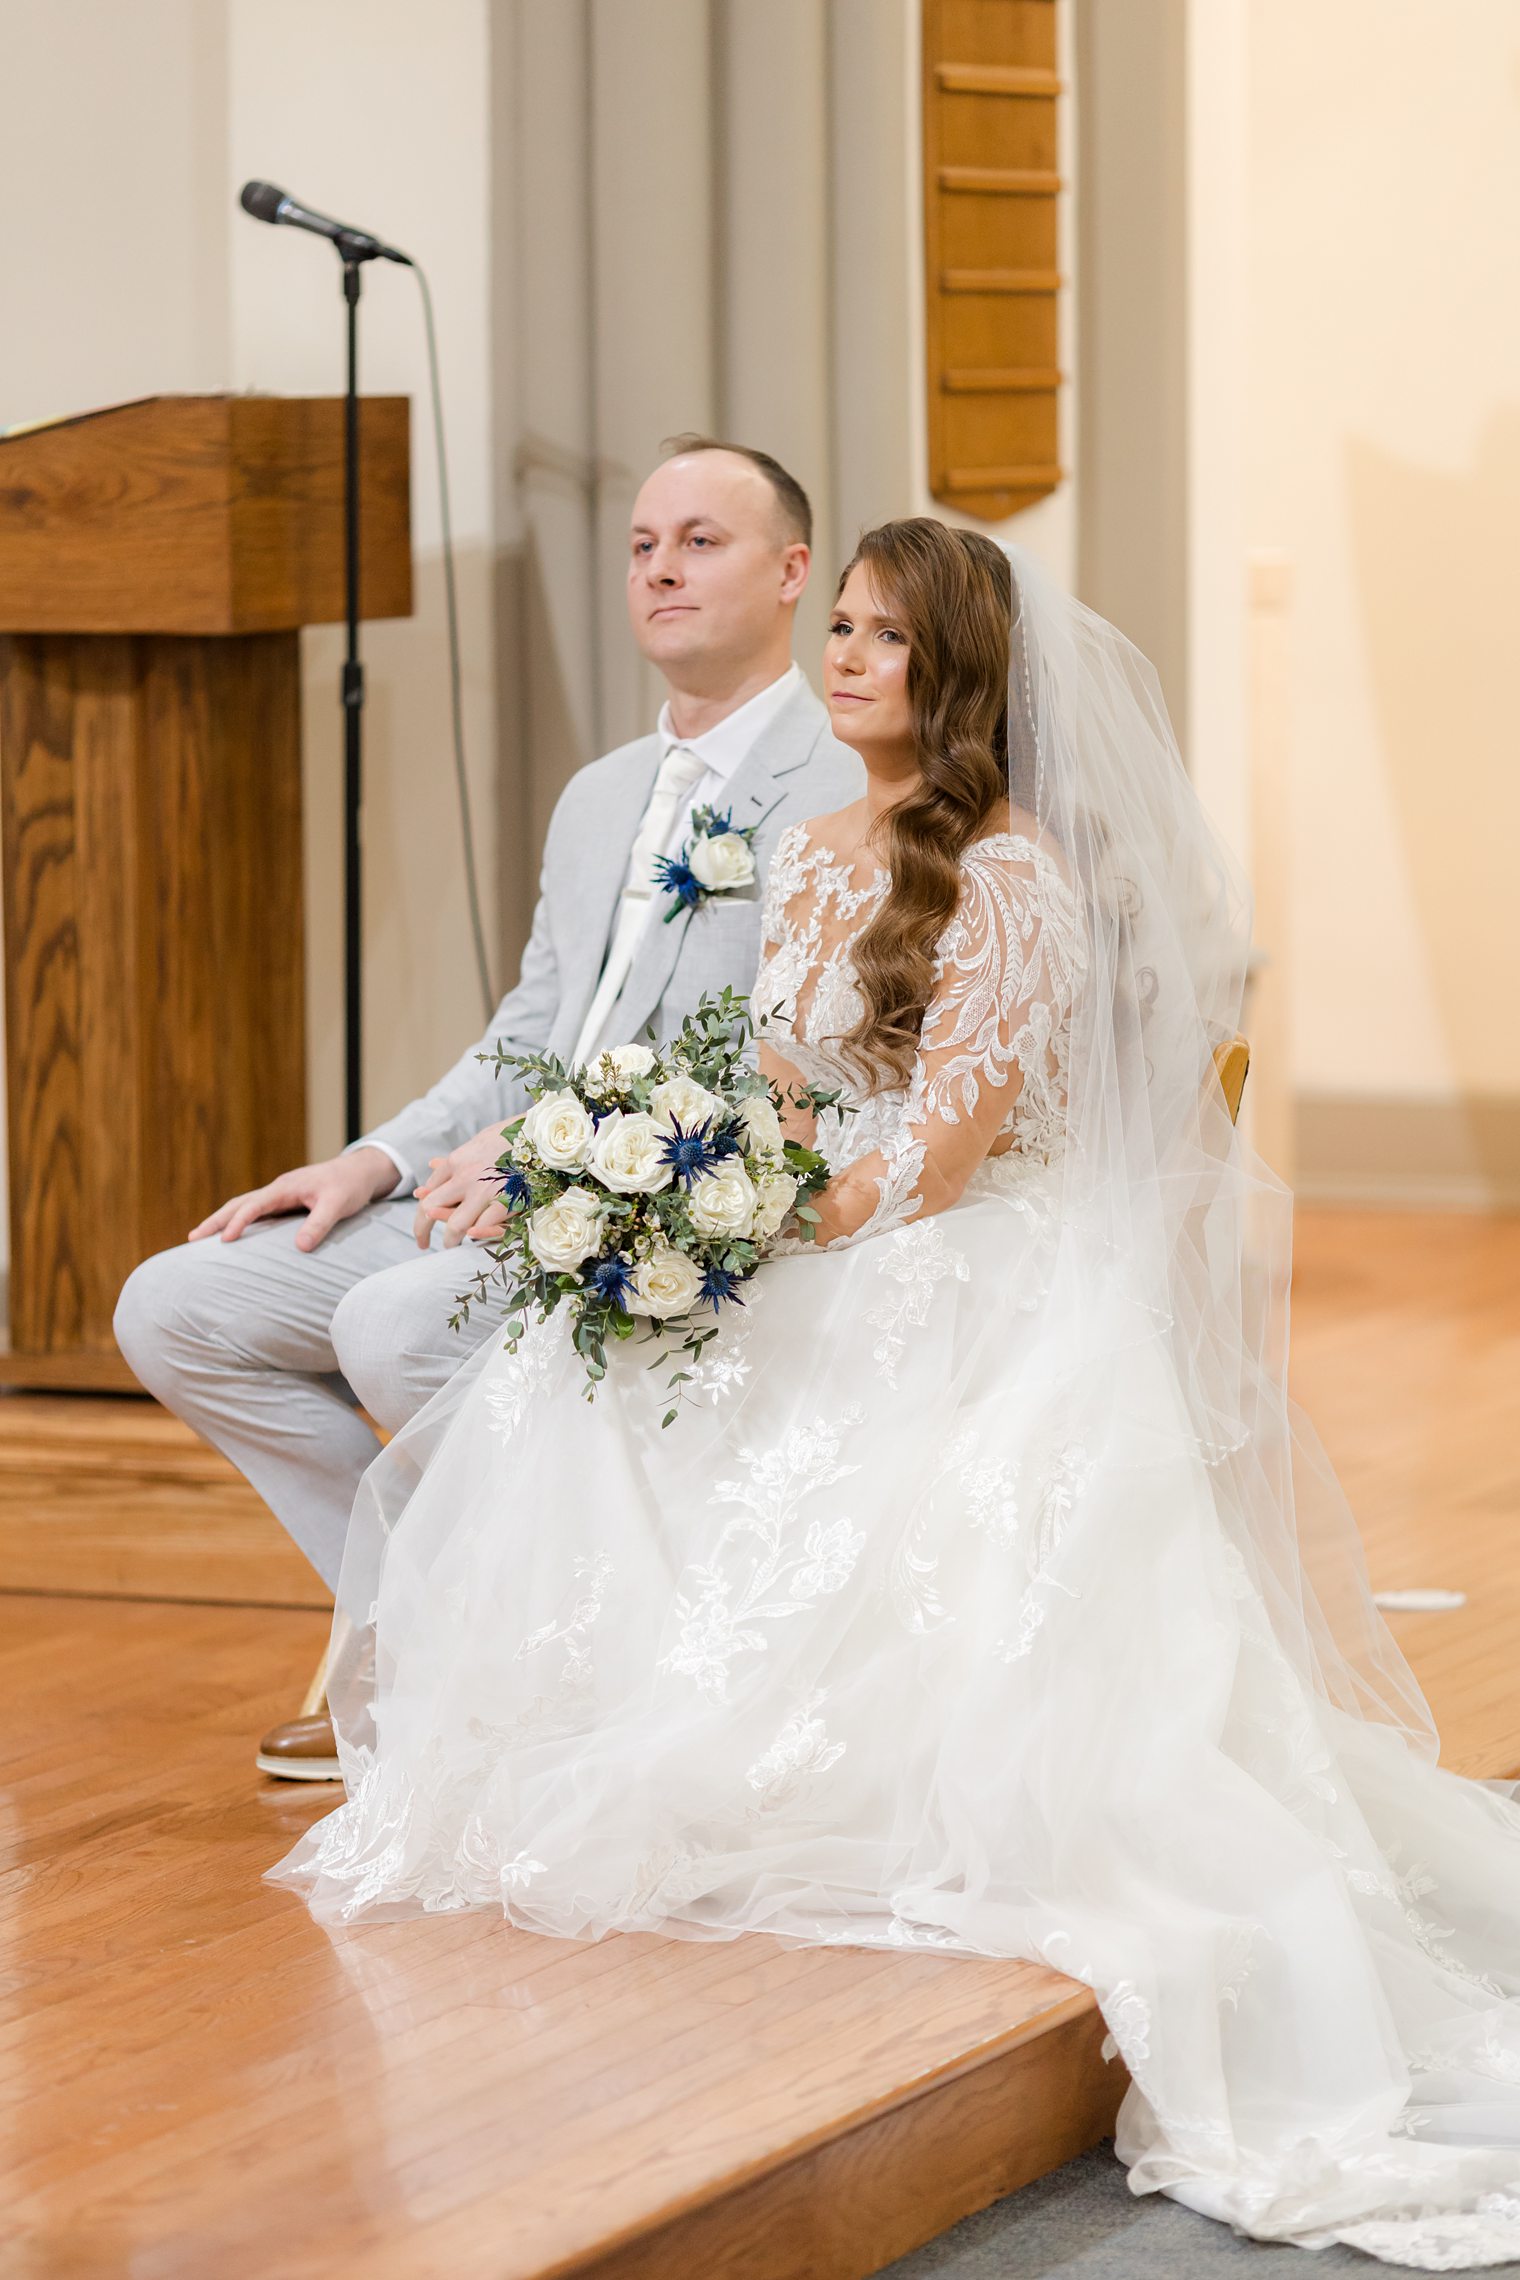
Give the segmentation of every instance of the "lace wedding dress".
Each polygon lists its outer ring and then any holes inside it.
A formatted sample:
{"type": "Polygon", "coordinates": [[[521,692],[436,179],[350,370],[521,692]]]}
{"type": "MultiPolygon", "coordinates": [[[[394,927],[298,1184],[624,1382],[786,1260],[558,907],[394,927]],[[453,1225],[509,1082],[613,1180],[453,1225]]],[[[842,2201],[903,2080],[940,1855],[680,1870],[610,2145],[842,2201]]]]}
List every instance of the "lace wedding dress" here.
{"type": "MultiPolygon", "coordinates": [[[[353,1630],[333,1690],[349,1796],[275,1871],[333,1926],[405,1912],[489,1908],[531,1931],[582,1938],[618,1930],[1031,1956],[1091,1984],[1132,2080],[1117,2139],[1136,2191],[1159,2189],[1264,2239],[1351,2242],[1390,2264],[1464,2270],[1520,2256],[1520,1809],[1432,1764],[1416,1695],[1374,1611],[1345,1529],[1322,1558],[1297,1543],[1291,1423],[1238,1238],[1242,1200],[1272,1192],[1200,1088],[1200,1023],[1238,984],[1202,945],[1221,941],[1159,806],[1145,847],[1124,771],[1082,775],[1082,804],[1053,805],[1058,749],[1041,709],[1077,702],[1060,626],[1036,656],[1025,565],[1023,761],[1029,825],[971,848],[910,1086],[868,1098],[837,1044],[858,1013],[850,947],[888,886],[869,854],[843,862],[816,826],[784,835],[771,870],[756,1011],[771,1049],[807,1078],[844,1087],[819,1136],[834,1167],[865,1164],[881,1200],[856,1240],[768,1263],[705,1357],[670,1430],[662,1375],[625,1347],[592,1402],[560,1316],[509,1351],[494,1339],[381,1458],[362,1491],[342,1596],[353,1630]],[[1188,1070],[1190,1105],[1155,1106],[1172,1055],[1188,1070]],[[960,1200],[927,1216],[921,1198],[944,1181],[960,1200]],[[1186,909],[1190,966],[1167,955],[1186,909]]],[[[1298,1486],[1298,1529],[1321,1534],[1298,1486]]],[[[1180,771],[1166,795],[1193,816],[1180,771]]]]}

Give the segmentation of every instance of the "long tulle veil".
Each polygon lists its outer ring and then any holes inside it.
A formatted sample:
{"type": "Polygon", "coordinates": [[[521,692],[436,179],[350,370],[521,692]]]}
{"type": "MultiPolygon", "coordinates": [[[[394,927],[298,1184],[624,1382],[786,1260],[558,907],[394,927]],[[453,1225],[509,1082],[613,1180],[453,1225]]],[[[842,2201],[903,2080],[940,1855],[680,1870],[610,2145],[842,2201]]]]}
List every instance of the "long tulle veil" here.
{"type": "MultiPolygon", "coordinates": [[[[1428,1706],[1373,1601],[1355,1523],[1328,1460],[1287,1390],[1291,1198],[1232,1123],[1213,1071],[1213,1050],[1241,1026],[1250,933],[1250,902],[1183,769],[1153,670],[1120,633],[1061,591],[1029,556],[1015,550],[1009,735],[1012,795],[1062,853],[1083,897],[1089,972],[1071,1029],[1062,1232],[1074,1295],[1095,1254],[1112,1260],[1125,1339],[1164,1347],[1181,1403],[1161,1407],[1128,1459],[1135,1473],[1199,1454],[1213,1512],[1199,1557],[1222,1559],[1222,1584],[1199,1598],[1217,1655],[1172,1638],[1176,1666],[1148,1687],[1143,1655],[1126,1669],[1133,1736],[1113,1741],[1105,1768],[1075,1750],[1065,1776],[1087,1788],[1084,1808],[1050,1817],[1049,1892],[1008,1918],[1011,1936],[1092,1982],[1134,2077],[1117,2135],[1136,2190],[1159,2188],[1248,2232],[1320,2246],[1335,2238],[1415,2269],[1464,2269],[1520,2258],[1520,1919],[1520,1814],[1511,1798],[1440,1772],[1428,1706]]],[[[1079,1696],[1051,1674],[1063,1721],[1082,1721],[1079,1696]]],[[[1097,1311],[1079,1367],[1102,1371],[1097,1311]]]]}
{"type": "Polygon", "coordinates": [[[1210,1469],[1220,1524],[1270,1607],[1274,1628],[1312,1688],[1342,1709],[1395,1726],[1420,1753],[1434,1757],[1435,1739],[1423,1697],[1372,1599],[1355,1524],[1314,1433],[1286,1393],[1292,1199],[1232,1122],[1213,1072],[1213,1052],[1241,1029],[1251,932],[1250,895],[1184,771],[1154,669],[1118,630],[1066,594],[1026,551],[1011,548],[1015,599],[1009,699],[1010,792],[1075,873],[1084,900],[1090,973],[1072,1025],[1067,1102],[1065,1225],[1072,1241],[1095,1235],[1124,1263],[1133,1337],[1167,1342],[1199,1447],[1210,1469]]]}

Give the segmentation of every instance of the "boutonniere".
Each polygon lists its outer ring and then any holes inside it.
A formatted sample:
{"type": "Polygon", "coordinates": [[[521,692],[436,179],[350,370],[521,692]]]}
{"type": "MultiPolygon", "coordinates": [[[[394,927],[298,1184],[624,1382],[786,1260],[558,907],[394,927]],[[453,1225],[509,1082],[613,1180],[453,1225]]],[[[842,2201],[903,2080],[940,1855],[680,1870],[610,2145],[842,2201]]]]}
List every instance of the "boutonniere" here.
{"type": "Polygon", "coordinates": [[[685,910],[698,908],[714,896],[733,893],[752,884],[756,876],[753,842],[758,825],[735,827],[731,814],[704,807],[693,810],[690,837],[676,858],[660,857],[654,865],[655,883],[671,896],[663,921],[668,924],[685,910]]]}

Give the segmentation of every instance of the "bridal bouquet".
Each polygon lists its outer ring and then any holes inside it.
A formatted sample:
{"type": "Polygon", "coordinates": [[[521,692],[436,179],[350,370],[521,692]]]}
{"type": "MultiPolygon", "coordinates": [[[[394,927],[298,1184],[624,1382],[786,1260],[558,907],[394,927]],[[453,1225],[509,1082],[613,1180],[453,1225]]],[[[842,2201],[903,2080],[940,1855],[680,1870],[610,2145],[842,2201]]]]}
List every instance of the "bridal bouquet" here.
{"type": "MultiPolygon", "coordinates": [[[[453,1323],[457,1327],[497,1281],[506,1287],[508,1346],[514,1349],[528,1322],[569,1306],[575,1343],[593,1390],[606,1373],[608,1343],[642,1334],[659,1344],[661,1357],[700,1359],[726,1305],[743,1304],[741,1292],[790,1216],[809,1240],[818,1219],[807,1200],[830,1176],[823,1157],[783,1137],[778,1091],[743,1057],[751,1028],[746,1000],[727,988],[717,999],[705,997],[669,1045],[626,1044],[571,1072],[554,1056],[496,1053],[495,1066],[521,1070],[533,1105],[511,1125],[497,1169],[508,1220],[453,1323]]],[[[834,1104],[836,1095],[807,1087],[794,1097],[815,1111],[834,1104]]],[[[691,1372],[678,1365],[668,1381],[678,1397],[691,1372]]]]}

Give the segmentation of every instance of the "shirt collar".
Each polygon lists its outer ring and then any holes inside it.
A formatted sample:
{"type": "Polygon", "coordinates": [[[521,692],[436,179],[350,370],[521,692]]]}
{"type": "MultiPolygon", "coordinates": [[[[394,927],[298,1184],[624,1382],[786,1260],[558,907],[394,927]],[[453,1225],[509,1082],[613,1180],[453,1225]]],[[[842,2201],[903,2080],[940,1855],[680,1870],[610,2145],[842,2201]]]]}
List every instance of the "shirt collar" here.
{"type": "Polygon", "coordinates": [[[662,760],[677,743],[700,758],[712,773],[727,782],[803,681],[801,669],[794,661],[785,673],[699,737],[678,738],[672,728],[668,701],[661,709],[657,724],[662,760]]]}

